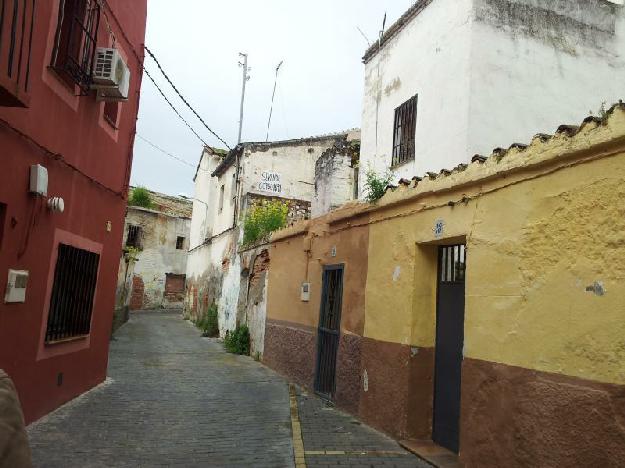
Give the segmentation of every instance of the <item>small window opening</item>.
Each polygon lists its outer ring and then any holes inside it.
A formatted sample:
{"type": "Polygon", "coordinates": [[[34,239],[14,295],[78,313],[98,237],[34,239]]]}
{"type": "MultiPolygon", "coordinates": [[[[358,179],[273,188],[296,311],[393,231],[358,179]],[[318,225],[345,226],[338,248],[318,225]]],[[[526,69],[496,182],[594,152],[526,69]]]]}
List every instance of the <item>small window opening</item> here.
{"type": "Polygon", "coordinates": [[[185,237],[178,236],[176,242],[176,249],[181,250],[185,247],[184,246],[185,237]]]}
{"type": "Polygon", "coordinates": [[[225,185],[221,185],[220,189],[219,204],[218,210],[220,214],[223,210],[224,201],[225,191],[225,185]]]}
{"type": "Polygon", "coordinates": [[[55,45],[51,65],[66,84],[72,87],[76,84],[81,88],[82,94],[88,94],[92,80],[92,68],[96,50],[96,39],[98,30],[100,15],[99,3],[95,0],[61,0],[59,7],[58,24],[55,40],[55,45]]]}
{"type": "Polygon", "coordinates": [[[106,102],[104,106],[104,119],[115,129],[117,129],[117,123],[119,111],[120,103],[112,101],[110,102],[106,102]]]}
{"type": "Polygon", "coordinates": [[[126,247],[132,247],[140,249],[142,248],[142,240],[143,234],[141,226],[132,225],[128,225],[128,231],[126,243],[126,247]]]}
{"type": "Polygon", "coordinates": [[[415,159],[415,136],[417,112],[417,96],[415,95],[396,109],[395,110],[393,143],[392,162],[392,166],[396,166],[415,159]]]}

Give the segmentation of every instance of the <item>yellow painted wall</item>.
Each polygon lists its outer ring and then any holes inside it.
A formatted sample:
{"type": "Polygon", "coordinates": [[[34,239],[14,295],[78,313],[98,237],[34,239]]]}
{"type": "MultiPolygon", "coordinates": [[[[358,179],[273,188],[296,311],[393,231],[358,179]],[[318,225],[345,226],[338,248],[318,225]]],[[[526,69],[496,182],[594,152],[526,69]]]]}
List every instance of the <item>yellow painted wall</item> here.
{"type": "MultiPolygon", "coordinates": [[[[416,200],[381,208],[371,215],[366,309],[365,336],[379,340],[430,347],[435,345],[436,277],[435,243],[450,244],[465,237],[468,251],[465,317],[465,357],[480,359],[611,383],[625,384],[625,143],[620,141],[620,152],[607,147],[602,141],[625,140],[625,112],[617,108],[606,128],[590,129],[576,138],[559,137],[549,145],[512,156],[521,167],[520,158],[544,158],[547,164],[528,167],[505,176],[459,187],[432,193],[416,200]],[[602,282],[607,292],[601,297],[585,290],[596,282],[602,282]],[[437,220],[444,220],[444,234],[440,240],[435,237],[433,229],[437,220]],[[460,200],[464,195],[471,200],[448,206],[447,202],[460,200]],[[559,160],[557,153],[573,155],[559,160]],[[576,139],[581,151],[574,155],[576,139]]],[[[405,188],[390,196],[391,202],[407,198],[413,188],[405,188]]],[[[484,171],[493,171],[492,163],[484,171]]]]}
{"type": "Polygon", "coordinates": [[[311,233],[305,232],[299,235],[274,242],[271,251],[271,265],[269,271],[267,315],[268,320],[278,320],[315,328],[318,324],[322,284],[323,265],[344,264],[343,300],[341,315],[341,332],[362,335],[364,326],[364,300],[367,271],[368,227],[365,219],[364,226],[345,230],[340,225],[331,227],[327,223],[320,222],[313,228],[311,233]],[[311,282],[310,302],[302,302],[300,296],[300,288],[303,281],[311,282]],[[335,247],[336,256],[332,256],[332,248],[335,247]],[[305,251],[310,249],[310,255],[305,251]]]}
{"type": "Polygon", "coordinates": [[[346,208],[312,221],[297,233],[278,234],[272,248],[268,295],[268,318],[315,327],[318,321],[322,265],[332,263],[346,263],[343,331],[382,341],[425,347],[435,346],[437,245],[467,242],[467,269],[465,319],[465,357],[479,359],[610,383],[625,384],[625,106],[614,107],[606,123],[587,122],[575,137],[560,133],[546,142],[536,138],[527,149],[510,149],[502,159],[493,154],[485,164],[474,163],[464,170],[388,193],[377,205],[346,208]],[[306,277],[306,262],[312,290],[310,303],[301,303],[298,289],[306,277]],[[602,297],[586,290],[597,281],[603,284],[606,292],[602,297]],[[436,238],[433,228],[440,219],[444,224],[443,236],[436,238]],[[310,260],[306,258],[306,237],[313,237],[310,260]],[[328,256],[332,246],[337,245],[337,258],[328,256]]]}

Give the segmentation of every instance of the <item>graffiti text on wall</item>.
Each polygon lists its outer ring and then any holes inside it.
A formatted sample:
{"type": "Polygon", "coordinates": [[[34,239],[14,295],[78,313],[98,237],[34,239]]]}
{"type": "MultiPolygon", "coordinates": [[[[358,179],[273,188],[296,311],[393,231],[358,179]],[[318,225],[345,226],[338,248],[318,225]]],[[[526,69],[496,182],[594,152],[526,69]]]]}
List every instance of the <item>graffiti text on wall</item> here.
{"type": "Polygon", "coordinates": [[[261,175],[261,180],[258,185],[258,189],[264,192],[268,192],[279,196],[282,192],[282,188],[281,183],[280,174],[275,172],[269,171],[263,171],[261,175]]]}

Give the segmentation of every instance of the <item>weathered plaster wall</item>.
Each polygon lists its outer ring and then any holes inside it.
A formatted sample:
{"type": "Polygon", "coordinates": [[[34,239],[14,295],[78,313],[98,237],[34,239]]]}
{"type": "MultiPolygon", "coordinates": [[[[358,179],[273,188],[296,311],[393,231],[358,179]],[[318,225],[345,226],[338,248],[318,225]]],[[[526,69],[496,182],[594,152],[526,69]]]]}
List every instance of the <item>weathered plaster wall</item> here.
{"type": "Polygon", "coordinates": [[[219,176],[210,176],[223,160],[208,149],[204,149],[195,179],[195,195],[191,233],[191,244],[187,272],[187,291],[185,303],[185,314],[194,318],[201,316],[212,303],[218,304],[220,335],[233,328],[238,324],[248,323],[252,336],[252,351],[262,352],[265,323],[265,305],[264,292],[251,305],[247,303],[247,284],[242,277],[245,273],[247,256],[239,254],[239,241],[242,237],[242,222],[249,207],[268,199],[285,201],[289,206],[289,222],[309,218],[314,182],[314,170],[316,158],[337,141],[346,138],[345,134],[316,138],[266,143],[245,143],[241,162],[239,190],[241,200],[235,226],[236,164],[232,164],[219,176]],[[280,191],[274,193],[262,189],[263,172],[277,173],[279,177],[280,191]],[[223,207],[219,209],[220,189],[224,186],[223,207]]]}
{"type": "MultiPolygon", "coordinates": [[[[391,164],[395,108],[412,96],[418,94],[415,152],[415,161],[403,164],[394,171],[397,180],[466,163],[473,154],[489,154],[493,148],[517,141],[526,141],[539,131],[551,132],[561,123],[578,122],[591,111],[599,115],[602,100],[609,104],[621,98],[622,82],[625,78],[625,11],[622,6],[603,0],[437,0],[430,3],[391,39],[365,64],[365,90],[363,107],[361,167],[366,170],[370,166],[382,174],[391,164]]],[[[361,197],[363,180],[361,176],[359,183],[361,197]]]]}
{"type": "Polygon", "coordinates": [[[472,33],[469,141],[468,154],[489,154],[493,148],[527,140],[538,131],[553,132],[561,123],[578,123],[591,111],[598,115],[602,101],[609,105],[623,97],[623,82],[625,78],[625,11],[623,7],[603,0],[569,0],[565,1],[519,0],[474,0],[474,17],[472,33]]]}
{"type": "Polygon", "coordinates": [[[357,197],[357,175],[360,150],[360,140],[355,140],[347,142],[341,142],[336,144],[322,153],[315,163],[314,195],[311,206],[312,217],[318,217],[331,211],[357,197]]]}
{"type": "Polygon", "coordinates": [[[332,146],[339,136],[320,139],[303,140],[297,143],[282,144],[274,143],[270,145],[258,144],[250,144],[246,146],[242,166],[242,193],[250,193],[277,195],[283,198],[311,201],[314,193],[315,162],[325,150],[332,146]],[[282,190],[281,194],[267,193],[259,185],[262,179],[262,171],[270,171],[280,174],[282,190]]]}
{"type": "Polygon", "coordinates": [[[625,289],[622,283],[625,272],[618,260],[625,255],[625,104],[612,107],[605,120],[587,119],[580,128],[562,127],[554,137],[536,137],[528,148],[515,146],[447,174],[389,191],[376,207],[347,207],[275,234],[268,292],[265,362],[305,385],[311,385],[315,355],[315,327],[318,321],[320,266],[326,262],[346,262],[345,309],[340,330],[362,336],[358,344],[347,344],[338,352],[347,354],[351,374],[337,370],[337,387],[354,388],[353,369],[360,369],[360,393],[347,392],[343,406],[396,437],[430,437],[436,316],[437,246],[466,242],[467,254],[460,457],[469,466],[567,466],[576,461],[585,465],[621,466],[625,461],[624,399],[625,391],[625,289]],[[311,303],[299,302],[299,284],[307,272],[312,285],[311,303]],[[350,263],[357,259],[363,266],[354,276],[350,263]],[[324,253],[337,245],[336,261],[324,253]],[[354,244],[354,249],[342,257],[347,242],[354,244]],[[292,344],[302,342],[302,348],[290,354],[292,344]],[[367,254],[357,247],[364,238],[367,254]],[[364,324],[360,306],[364,302],[364,324]]]}
{"type": "Polygon", "coordinates": [[[133,278],[135,261],[131,260],[126,261],[125,257],[123,255],[119,263],[116,289],[115,308],[112,329],[113,332],[119,328],[124,323],[128,320],[133,278]]]}
{"type": "MultiPolygon", "coordinates": [[[[227,269],[229,269],[236,242],[237,230],[231,230],[213,238],[211,242],[197,247],[189,252],[187,264],[187,295],[185,301],[185,315],[193,319],[201,317],[210,305],[219,303],[221,299],[223,277],[227,269]]],[[[225,322],[225,317],[223,309],[219,309],[219,316],[220,328],[225,322]]]]}
{"type": "Polygon", "coordinates": [[[167,273],[186,275],[187,253],[191,219],[176,217],[138,207],[128,207],[123,240],[125,245],[128,234],[128,225],[141,226],[143,234],[142,245],[143,249],[137,254],[137,260],[134,266],[133,275],[141,277],[144,287],[142,308],[182,307],[182,303],[175,300],[171,301],[164,296],[166,276],[167,273]],[[186,238],[182,249],[176,249],[176,242],[178,236],[186,238]]]}
{"type": "MultiPolygon", "coordinates": [[[[452,167],[468,159],[469,94],[471,70],[471,44],[472,0],[434,0],[381,49],[365,66],[365,86],[363,104],[361,151],[361,174],[370,167],[382,174],[391,164],[393,139],[394,109],[418,93],[416,136],[415,144],[416,159],[397,168],[395,176],[408,178],[445,167],[452,167]]],[[[359,192],[362,196],[364,176],[359,178],[359,192]]]]}

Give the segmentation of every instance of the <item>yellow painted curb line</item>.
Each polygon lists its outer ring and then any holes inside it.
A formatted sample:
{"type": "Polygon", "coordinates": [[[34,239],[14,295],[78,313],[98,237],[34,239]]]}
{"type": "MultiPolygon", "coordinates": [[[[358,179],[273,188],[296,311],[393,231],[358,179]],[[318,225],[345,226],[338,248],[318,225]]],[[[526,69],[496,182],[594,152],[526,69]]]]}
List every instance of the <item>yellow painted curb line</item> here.
{"type": "Polygon", "coordinates": [[[291,384],[289,384],[290,408],[292,431],[292,438],[295,463],[296,468],[306,468],[305,458],[305,454],[301,431],[301,427],[299,419],[299,415],[295,387],[291,384]]]}

